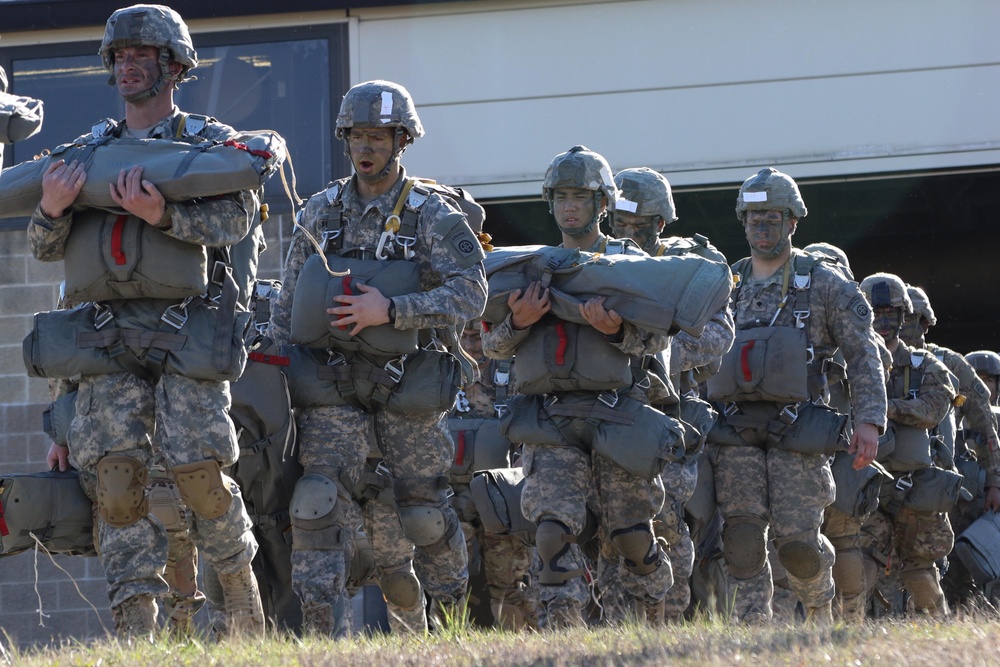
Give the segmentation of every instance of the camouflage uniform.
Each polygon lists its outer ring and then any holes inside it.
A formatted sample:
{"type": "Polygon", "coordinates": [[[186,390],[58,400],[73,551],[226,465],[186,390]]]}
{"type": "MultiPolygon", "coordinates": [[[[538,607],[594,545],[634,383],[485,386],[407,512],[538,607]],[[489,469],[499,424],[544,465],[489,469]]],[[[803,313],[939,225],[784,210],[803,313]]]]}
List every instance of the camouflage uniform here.
{"type": "MultiPolygon", "coordinates": [[[[472,473],[483,469],[479,461],[473,461],[474,468],[465,476],[457,476],[453,469],[452,486],[455,492],[452,503],[461,520],[469,555],[470,571],[474,571],[474,564],[481,564],[489,591],[494,621],[497,627],[513,630],[527,628],[539,630],[539,613],[537,599],[537,578],[530,572],[534,549],[517,536],[495,534],[484,530],[478,511],[472,500],[470,486],[472,473]]],[[[465,387],[457,402],[451,426],[453,432],[460,419],[492,419],[479,428],[498,428],[498,398],[495,383],[497,373],[491,372],[496,363],[483,355],[479,323],[469,323],[462,334],[461,345],[473,359],[478,360],[480,380],[465,387]]]]}
{"type": "MultiPolygon", "coordinates": [[[[70,462],[77,468],[96,476],[99,462],[109,455],[135,458],[144,470],[150,466],[154,433],[169,468],[212,460],[222,467],[232,464],[238,454],[236,435],[228,415],[230,396],[228,382],[196,379],[164,372],[155,384],[126,372],[81,377],[77,401],[77,415],[71,427],[70,462]]],[[[169,591],[162,575],[168,556],[168,539],[163,524],[148,515],[125,527],[113,527],[101,520],[99,538],[101,556],[109,584],[109,595],[113,610],[128,598],[144,595],[162,597],[169,591]]],[[[212,247],[225,247],[240,241],[247,233],[258,205],[255,193],[247,191],[212,199],[170,204],[172,227],[164,233],[184,242],[212,247]]],[[[222,574],[236,574],[248,566],[257,548],[237,484],[224,475],[222,484],[232,495],[232,502],[221,516],[210,518],[194,515],[199,550],[222,574]]],[[[28,226],[28,240],[34,256],[41,261],[61,261],[75,218],[106,213],[68,210],[62,218],[50,219],[37,207],[28,226]]],[[[174,138],[183,115],[176,109],[150,130],[148,137],[174,138]]],[[[171,301],[140,299],[147,312],[146,329],[158,330],[161,315],[171,301]]],[[[236,134],[232,128],[210,119],[198,136],[222,142],[236,134]]],[[[91,135],[85,135],[77,141],[86,141],[91,135]]]]}
{"type": "MultiPolygon", "coordinates": [[[[652,533],[652,520],[664,503],[662,482],[657,479],[651,483],[629,473],[611,461],[575,448],[524,443],[524,467],[526,478],[522,499],[522,510],[525,517],[534,522],[562,523],[570,533],[562,539],[567,545],[555,558],[552,567],[566,576],[565,582],[550,584],[542,582],[540,596],[552,627],[581,623],[583,609],[589,597],[589,565],[573,536],[579,536],[584,530],[588,509],[597,515],[602,539],[606,545],[617,532],[643,526],[652,533]]],[[[670,565],[664,553],[658,550],[659,565],[645,576],[633,572],[619,553],[602,545],[602,553],[611,559],[605,565],[630,597],[652,605],[658,604],[673,581],[670,565]]],[[[516,330],[509,315],[504,321],[489,327],[483,333],[483,349],[491,358],[504,359],[515,355],[517,347],[531,335],[532,327],[516,330]]],[[[667,337],[646,333],[624,322],[621,342],[611,343],[628,356],[637,357],[667,349],[667,337]]],[[[589,252],[606,252],[609,239],[601,233],[589,252]]],[[[628,393],[635,399],[648,402],[644,390],[634,389],[628,393]]],[[[629,254],[646,254],[627,243],[624,251],[629,254]]]]}
{"type": "MultiPolygon", "coordinates": [[[[324,426],[300,436],[300,458],[307,476],[313,471],[336,483],[338,499],[334,512],[347,505],[371,444],[378,448],[396,486],[395,500],[401,508],[425,505],[419,496],[412,496],[413,486],[434,486],[433,496],[439,495],[436,485],[448,474],[455,450],[442,413],[398,414],[384,409],[372,415],[350,405],[322,408],[324,426]]],[[[458,209],[440,195],[432,194],[420,208],[414,260],[419,267],[422,292],[392,298],[396,308],[395,328],[428,330],[438,327],[460,326],[482,312],[486,289],[481,262],[461,267],[458,254],[442,235],[450,230],[440,228],[439,222],[453,223],[458,209]]],[[[334,608],[343,601],[343,591],[338,589],[345,577],[346,565],[341,544],[335,539],[309,545],[304,540],[308,532],[293,528],[293,582],[302,601],[307,626],[316,609],[334,608]]],[[[459,520],[441,493],[434,506],[442,512],[447,525],[445,536],[433,544],[417,547],[418,557],[426,562],[424,588],[439,602],[452,605],[463,597],[467,580],[467,558],[459,520]]],[[[404,186],[406,175],[402,167],[400,176],[387,192],[366,204],[361,201],[353,178],[343,188],[343,247],[374,250],[404,186]]],[[[316,250],[302,231],[296,231],[289,249],[282,280],[283,289],[273,309],[269,334],[276,342],[289,343],[292,299],[302,265],[316,250]]],[[[332,207],[324,191],[310,198],[301,214],[300,225],[315,238],[323,237],[322,220],[332,207]]],[[[365,524],[374,549],[379,553],[379,529],[365,524]]],[[[332,527],[342,532],[344,516],[336,516],[332,527]]]]}

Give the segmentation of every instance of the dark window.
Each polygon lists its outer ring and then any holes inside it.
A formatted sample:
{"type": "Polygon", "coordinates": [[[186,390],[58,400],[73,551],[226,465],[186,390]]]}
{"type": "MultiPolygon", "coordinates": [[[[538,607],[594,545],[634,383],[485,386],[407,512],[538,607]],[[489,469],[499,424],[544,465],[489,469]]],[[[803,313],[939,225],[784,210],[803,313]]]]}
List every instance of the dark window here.
{"type": "MultiPolygon", "coordinates": [[[[342,95],[348,89],[346,23],[317,27],[194,34],[200,65],[192,72],[198,79],[182,83],[175,94],[175,104],[184,111],[212,116],[240,130],[274,129],[286,139],[293,161],[299,194],[304,198],[322,188],[331,179],[351,173],[340,143],[332,138],[333,121],[342,95]]],[[[99,42],[80,43],[0,49],[0,63],[7,69],[12,91],[44,100],[45,116],[42,132],[30,139],[5,148],[5,166],[16,164],[88,132],[92,125],[104,118],[123,118],[125,105],[112,87],[107,85],[108,75],[97,55],[99,42]]],[[[290,209],[280,179],[272,178],[265,191],[274,212],[290,209]]],[[[6,226],[20,225],[24,222],[5,220],[6,226]]]]}

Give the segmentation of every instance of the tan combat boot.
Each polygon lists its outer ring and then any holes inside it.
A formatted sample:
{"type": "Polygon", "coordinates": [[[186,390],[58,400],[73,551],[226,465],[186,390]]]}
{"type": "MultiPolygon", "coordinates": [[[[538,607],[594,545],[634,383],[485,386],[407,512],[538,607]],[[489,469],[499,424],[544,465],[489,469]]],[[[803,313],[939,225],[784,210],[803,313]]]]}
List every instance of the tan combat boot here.
{"type": "Polygon", "coordinates": [[[251,564],[247,565],[237,572],[232,574],[218,573],[218,578],[224,595],[225,605],[227,636],[243,636],[264,638],[265,622],[258,585],[252,571],[251,564]]]}
{"type": "Polygon", "coordinates": [[[118,636],[124,638],[140,637],[150,639],[157,628],[156,621],[157,609],[154,599],[148,595],[138,595],[125,599],[114,611],[114,617],[118,636]]]}
{"type": "Polygon", "coordinates": [[[832,601],[817,607],[806,607],[806,623],[812,624],[818,627],[829,627],[833,625],[832,606],[832,601]]]}

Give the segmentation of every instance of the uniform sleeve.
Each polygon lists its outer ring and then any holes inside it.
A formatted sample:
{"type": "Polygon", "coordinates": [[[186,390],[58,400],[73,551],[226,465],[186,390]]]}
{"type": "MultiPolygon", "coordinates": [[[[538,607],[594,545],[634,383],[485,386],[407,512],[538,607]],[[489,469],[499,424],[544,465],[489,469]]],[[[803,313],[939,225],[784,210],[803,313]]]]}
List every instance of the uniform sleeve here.
{"type": "Polygon", "coordinates": [[[649,333],[630,323],[624,321],[622,325],[623,339],[619,343],[609,343],[625,354],[637,358],[649,354],[654,354],[668,348],[670,344],[671,337],[664,334],[649,333]]]}
{"type": "Polygon", "coordinates": [[[671,373],[678,373],[703,366],[719,359],[729,351],[735,338],[735,329],[732,315],[727,303],[711,318],[700,337],[695,337],[683,330],[673,337],[671,344],[671,373]]]}
{"type": "MultiPolygon", "coordinates": [[[[299,273],[308,257],[316,252],[315,248],[300,228],[296,225],[285,260],[281,279],[282,288],[271,309],[271,316],[266,334],[277,344],[290,344],[290,324],[292,303],[299,273]]],[[[297,222],[316,238],[317,219],[326,200],[325,195],[321,194],[312,196],[299,214],[297,222]]]]}
{"type": "Polygon", "coordinates": [[[502,322],[491,325],[484,325],[481,336],[484,355],[494,359],[507,359],[513,356],[517,347],[527,338],[531,331],[531,326],[521,330],[514,329],[512,322],[512,314],[508,314],[502,322]]]}
{"type": "Polygon", "coordinates": [[[32,215],[27,228],[28,242],[33,255],[37,260],[47,262],[59,261],[65,258],[65,248],[72,226],[73,215],[72,210],[60,218],[50,218],[43,213],[39,204],[32,215]]]}
{"type": "Polygon", "coordinates": [[[833,301],[826,308],[829,318],[829,334],[844,355],[848,370],[847,374],[851,393],[854,424],[869,423],[876,425],[882,433],[886,426],[887,399],[886,394],[886,379],[875,333],[872,327],[873,316],[869,305],[857,284],[836,276],[834,284],[839,286],[827,296],[833,301]]]}
{"type": "Polygon", "coordinates": [[[232,245],[240,241],[248,232],[253,219],[260,204],[256,193],[252,191],[242,191],[231,194],[177,203],[168,203],[171,213],[171,226],[165,233],[183,242],[211,247],[220,247],[232,245]]]}
{"type": "Polygon", "coordinates": [[[944,364],[928,353],[923,356],[921,383],[916,397],[889,399],[887,417],[900,424],[925,429],[933,428],[946,416],[956,395],[949,378],[949,372],[944,364]]]}
{"type": "Polygon", "coordinates": [[[426,329],[438,327],[461,326],[469,320],[479,317],[485,308],[487,293],[487,283],[482,262],[484,252],[476,236],[468,225],[465,214],[445,202],[441,196],[432,194],[422,206],[418,232],[428,249],[419,258],[421,281],[426,288],[422,291],[392,298],[396,308],[395,329],[426,329]]]}

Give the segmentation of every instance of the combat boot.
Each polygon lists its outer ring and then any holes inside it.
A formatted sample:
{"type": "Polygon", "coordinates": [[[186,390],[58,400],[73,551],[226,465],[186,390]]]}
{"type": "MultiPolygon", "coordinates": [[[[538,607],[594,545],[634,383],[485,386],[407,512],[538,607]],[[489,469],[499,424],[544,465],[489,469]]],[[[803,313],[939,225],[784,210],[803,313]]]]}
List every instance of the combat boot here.
{"type": "Polygon", "coordinates": [[[202,592],[197,592],[192,596],[185,597],[177,596],[169,596],[163,601],[164,611],[170,633],[178,638],[195,636],[196,628],[193,618],[207,600],[202,592]]]}
{"type": "Polygon", "coordinates": [[[258,585],[249,563],[236,573],[230,574],[217,573],[225,600],[226,628],[228,636],[246,636],[264,638],[265,622],[258,585]]]}
{"type": "Polygon", "coordinates": [[[833,625],[832,606],[832,602],[828,602],[820,606],[805,608],[806,616],[804,621],[808,624],[812,624],[818,627],[829,627],[833,625]]]}
{"type": "Polygon", "coordinates": [[[150,640],[157,627],[156,622],[157,608],[154,599],[148,595],[137,595],[124,600],[114,611],[114,617],[116,625],[116,633],[123,638],[143,637],[150,640]]]}

